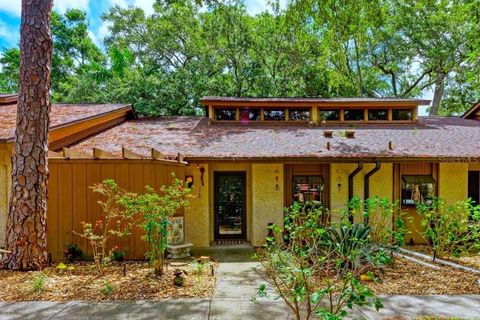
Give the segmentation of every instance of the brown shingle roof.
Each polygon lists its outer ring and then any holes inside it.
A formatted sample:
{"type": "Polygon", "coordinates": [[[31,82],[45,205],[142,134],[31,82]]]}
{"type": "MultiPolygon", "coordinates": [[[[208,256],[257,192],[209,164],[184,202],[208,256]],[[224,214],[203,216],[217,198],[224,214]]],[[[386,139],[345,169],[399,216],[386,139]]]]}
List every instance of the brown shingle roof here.
{"type": "Polygon", "coordinates": [[[73,146],[74,150],[91,153],[93,146],[114,153],[120,157],[121,146],[148,157],[152,147],[169,156],[174,156],[178,153],[184,154],[186,159],[260,159],[283,158],[389,158],[393,157],[402,158],[480,158],[480,125],[479,121],[451,117],[447,118],[435,117],[420,118],[417,124],[371,124],[355,127],[355,138],[346,138],[343,133],[350,128],[345,125],[327,126],[335,132],[332,138],[323,137],[324,127],[277,126],[221,125],[208,125],[208,119],[197,117],[163,117],[165,118],[130,120],[73,146]],[[389,150],[389,140],[395,145],[393,150],[389,150]],[[329,151],[326,147],[327,141],[332,145],[329,151]]]}
{"type": "MultiPolygon", "coordinates": [[[[73,122],[84,120],[117,110],[128,107],[127,105],[115,104],[58,104],[52,106],[50,115],[51,121],[50,127],[53,128],[67,125],[73,122]]],[[[16,124],[16,112],[17,108],[16,104],[12,104],[8,105],[0,105],[0,140],[9,140],[13,138],[16,124]]]]}

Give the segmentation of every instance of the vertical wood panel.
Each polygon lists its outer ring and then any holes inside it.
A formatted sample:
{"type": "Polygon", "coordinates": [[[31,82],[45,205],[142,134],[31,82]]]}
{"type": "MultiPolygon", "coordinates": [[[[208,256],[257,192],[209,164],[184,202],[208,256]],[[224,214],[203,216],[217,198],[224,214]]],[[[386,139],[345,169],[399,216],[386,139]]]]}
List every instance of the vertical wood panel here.
{"type": "MultiPolygon", "coordinates": [[[[48,202],[48,228],[47,232],[48,248],[53,260],[56,261],[64,259],[63,251],[65,246],[71,242],[78,243],[86,255],[91,257],[91,251],[86,241],[77,236],[73,235],[73,230],[81,232],[81,222],[85,221],[93,224],[101,218],[101,208],[97,202],[102,198],[90,188],[93,184],[101,182],[105,179],[114,179],[119,186],[131,192],[143,193],[145,185],[149,185],[157,191],[164,185],[170,183],[172,171],[179,178],[183,179],[185,174],[185,168],[181,166],[159,163],[152,161],[125,160],[121,161],[95,160],[73,161],[69,160],[55,160],[50,163],[49,195],[48,202]]],[[[127,259],[133,259],[144,260],[147,248],[146,243],[142,240],[143,232],[140,228],[134,228],[131,236],[114,242],[127,252],[127,259]]]]}
{"type": "Polygon", "coordinates": [[[57,180],[58,178],[58,164],[49,164],[49,180],[48,185],[47,220],[47,244],[48,252],[52,255],[52,259],[57,260],[61,259],[61,257],[58,257],[58,233],[59,235],[58,226],[58,208],[57,204],[58,196],[57,192],[58,188],[57,180]]]}
{"type": "MultiPolygon", "coordinates": [[[[77,232],[81,232],[82,228],[81,221],[87,221],[87,200],[88,186],[86,178],[86,164],[72,164],[72,188],[73,186],[72,195],[73,193],[72,202],[72,222],[73,230],[77,232]]],[[[81,241],[79,237],[74,234],[72,240],[80,246],[83,252],[87,252],[87,245],[85,241],[81,241]]]]}
{"type": "Polygon", "coordinates": [[[57,193],[58,199],[58,219],[59,223],[58,227],[59,233],[58,237],[59,241],[57,249],[60,255],[66,246],[72,242],[72,229],[73,225],[72,220],[72,175],[72,166],[69,164],[58,164],[58,189],[57,193]]]}

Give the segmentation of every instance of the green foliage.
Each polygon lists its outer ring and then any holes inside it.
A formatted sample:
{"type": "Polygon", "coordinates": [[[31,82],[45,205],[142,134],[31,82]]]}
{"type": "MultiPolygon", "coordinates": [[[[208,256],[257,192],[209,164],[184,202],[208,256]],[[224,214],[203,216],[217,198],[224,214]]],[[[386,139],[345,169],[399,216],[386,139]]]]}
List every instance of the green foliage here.
{"type": "Polygon", "coordinates": [[[71,243],[72,244],[68,244],[64,250],[64,255],[67,260],[67,261],[72,262],[80,260],[82,260],[84,257],[83,251],[81,249],[77,244],[71,243]]]}
{"type": "Polygon", "coordinates": [[[45,273],[39,272],[41,273],[34,273],[34,274],[30,282],[31,292],[36,294],[40,293],[44,290],[46,279],[47,281],[47,276],[45,273]]]}
{"type": "Polygon", "coordinates": [[[122,262],[124,261],[126,254],[126,252],[125,251],[121,249],[116,245],[110,251],[110,257],[111,261],[122,262]]]}
{"type": "MultiPolygon", "coordinates": [[[[88,33],[88,19],[85,13],[78,10],[67,10],[64,14],[52,13],[52,31],[54,38],[52,87],[53,99],[58,102],[113,102],[132,103],[138,112],[144,115],[190,115],[203,113],[198,103],[200,97],[205,95],[330,97],[335,96],[375,96],[420,97],[433,90],[435,99],[434,111],[443,114],[460,113],[480,98],[479,65],[478,59],[480,23],[478,19],[479,4],[475,1],[421,0],[413,2],[396,0],[382,1],[362,0],[339,4],[329,1],[299,0],[289,1],[285,9],[280,11],[277,0],[270,2],[271,10],[253,16],[248,14],[243,1],[155,1],[154,14],[148,16],[141,8],[112,6],[102,17],[109,26],[110,33],[105,40],[105,47],[103,51],[95,45],[88,33]]],[[[0,59],[0,91],[15,92],[18,86],[19,52],[17,48],[4,50],[0,59]]]]}
{"type": "Polygon", "coordinates": [[[101,291],[101,293],[107,296],[111,296],[114,292],[115,290],[115,286],[111,283],[107,281],[106,281],[100,291],[101,291]]]}
{"type": "Polygon", "coordinates": [[[423,234],[427,242],[431,247],[434,253],[434,258],[438,256],[458,256],[465,253],[472,252],[478,253],[480,250],[480,205],[473,206],[471,200],[460,201],[448,206],[442,198],[433,198],[431,204],[423,203],[417,204],[417,211],[422,217],[422,222],[423,234]]]}
{"type": "MultiPolygon", "coordinates": [[[[357,279],[374,264],[367,260],[356,268],[350,268],[347,263],[336,263],[340,250],[347,261],[356,261],[354,250],[362,251],[368,240],[368,228],[361,226],[347,226],[342,236],[334,240],[336,231],[325,226],[325,209],[315,203],[307,203],[303,205],[295,203],[285,210],[285,233],[277,226],[271,226],[275,236],[267,239],[267,244],[264,249],[259,252],[258,257],[263,269],[259,274],[275,288],[276,292],[292,312],[296,319],[309,319],[315,315],[324,319],[340,319],[348,316],[348,311],[355,306],[373,305],[380,309],[381,303],[370,289],[357,279]],[[342,251],[343,241],[349,241],[349,246],[354,249],[342,251]]],[[[258,289],[257,297],[269,297],[267,286],[263,285],[258,289]]]]}
{"type": "Polygon", "coordinates": [[[135,213],[139,213],[143,216],[140,226],[145,232],[143,239],[147,242],[148,246],[147,257],[153,267],[155,274],[159,275],[163,275],[165,262],[165,250],[167,249],[168,227],[170,223],[170,218],[181,208],[188,206],[191,190],[185,186],[183,181],[176,179],[173,174],[173,183],[169,186],[164,186],[160,189],[160,193],[156,193],[152,188],[146,186],[146,192],[133,198],[128,197],[122,202],[128,207],[130,212],[135,213]]]}
{"type": "Polygon", "coordinates": [[[406,215],[400,208],[398,201],[392,203],[386,198],[381,198],[377,196],[364,200],[360,199],[358,196],[354,196],[339,213],[341,218],[340,225],[348,225],[350,215],[356,221],[363,221],[369,225],[370,231],[370,237],[374,243],[393,249],[397,248],[404,245],[404,239],[408,231],[405,224],[407,219],[406,215]]]}
{"type": "Polygon", "coordinates": [[[332,257],[339,269],[358,270],[362,268],[366,265],[377,266],[383,266],[390,263],[391,259],[388,252],[377,244],[372,242],[370,235],[371,228],[362,224],[353,224],[349,225],[343,225],[338,228],[334,227],[327,228],[326,239],[332,253],[332,257]]]}
{"type": "Polygon", "coordinates": [[[119,187],[113,179],[105,179],[102,183],[94,184],[91,188],[94,192],[103,196],[105,200],[97,201],[102,209],[101,219],[97,220],[94,224],[85,222],[82,222],[82,232],[73,231],[75,234],[88,241],[92,249],[94,260],[99,274],[103,273],[103,266],[110,260],[107,254],[109,250],[107,249],[108,240],[113,237],[120,238],[130,235],[131,230],[135,223],[134,218],[136,212],[132,211],[127,205],[135,196],[135,194],[130,193],[119,187]]]}

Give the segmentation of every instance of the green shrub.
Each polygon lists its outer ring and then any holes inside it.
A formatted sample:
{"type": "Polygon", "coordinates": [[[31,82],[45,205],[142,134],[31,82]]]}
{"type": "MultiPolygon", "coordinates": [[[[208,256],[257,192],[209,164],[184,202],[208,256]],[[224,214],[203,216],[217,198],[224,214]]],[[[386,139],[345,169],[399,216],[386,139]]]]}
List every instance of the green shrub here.
{"type": "Polygon", "coordinates": [[[32,292],[37,294],[43,291],[47,277],[47,275],[43,273],[35,273],[32,278],[31,281],[31,290],[32,292]]]}
{"type": "Polygon", "coordinates": [[[417,211],[422,217],[423,236],[431,247],[434,254],[434,259],[438,256],[458,256],[470,252],[478,252],[480,249],[480,206],[473,206],[471,200],[460,201],[448,206],[442,198],[433,198],[430,204],[420,202],[417,206],[417,211]]]}
{"type": "MultiPolygon", "coordinates": [[[[280,296],[291,311],[296,319],[308,319],[315,315],[324,319],[339,319],[348,315],[348,311],[354,306],[373,305],[378,309],[382,306],[380,301],[369,288],[357,279],[368,270],[369,265],[365,264],[358,268],[340,268],[335,264],[335,259],[338,255],[339,242],[333,243],[331,240],[336,232],[324,225],[324,218],[325,210],[320,206],[311,203],[301,204],[295,203],[285,210],[284,233],[280,227],[274,225],[270,227],[275,237],[270,237],[265,248],[258,253],[257,257],[264,269],[258,274],[276,289],[276,293],[280,296]]],[[[368,237],[368,228],[357,226],[346,226],[351,230],[344,233],[363,239],[366,232],[368,237]]],[[[258,297],[270,297],[266,285],[261,285],[254,300],[258,297]]],[[[362,250],[362,242],[358,247],[351,242],[349,246],[362,250]]],[[[344,256],[347,261],[355,261],[356,257],[344,256]]],[[[353,250],[345,250],[345,255],[352,254],[353,250]]]]}
{"type": "Polygon", "coordinates": [[[80,247],[76,244],[72,243],[73,244],[68,244],[64,250],[64,255],[67,261],[72,262],[80,260],[82,260],[84,255],[83,256],[83,252],[80,247]]]}

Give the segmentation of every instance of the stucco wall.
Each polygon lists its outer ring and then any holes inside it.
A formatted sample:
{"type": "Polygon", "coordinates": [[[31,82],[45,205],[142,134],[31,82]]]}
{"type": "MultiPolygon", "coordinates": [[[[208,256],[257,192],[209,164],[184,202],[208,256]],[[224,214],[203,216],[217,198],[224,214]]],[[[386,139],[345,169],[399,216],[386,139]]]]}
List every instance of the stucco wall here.
{"type": "MultiPolygon", "coordinates": [[[[338,221],[340,209],[345,207],[348,200],[348,175],[357,168],[357,164],[353,163],[332,163],[330,166],[331,188],[330,203],[332,214],[332,221],[338,221]]],[[[393,165],[390,163],[382,163],[380,170],[370,177],[370,197],[378,196],[381,198],[387,198],[392,200],[393,190],[393,165]]],[[[364,198],[364,176],[375,167],[375,164],[368,163],[364,165],[363,169],[354,177],[353,182],[354,186],[353,191],[354,194],[362,199],[364,198]]],[[[360,222],[360,217],[357,217],[356,222],[360,222]]]]}
{"type": "Polygon", "coordinates": [[[251,242],[253,246],[261,246],[264,242],[264,240],[267,235],[267,227],[269,223],[275,223],[276,225],[283,226],[284,191],[283,186],[283,164],[252,164],[252,222],[253,226],[251,242]],[[278,177],[278,189],[276,182],[278,177]]]}
{"type": "Polygon", "coordinates": [[[0,144],[0,247],[4,247],[5,239],[6,223],[8,208],[9,197],[11,185],[11,169],[12,171],[11,162],[11,144],[0,144]]]}
{"type": "Polygon", "coordinates": [[[439,166],[438,189],[438,196],[446,201],[447,204],[451,204],[458,201],[468,199],[468,164],[464,163],[440,163],[439,166]]]}
{"type": "Polygon", "coordinates": [[[209,233],[210,229],[209,200],[209,185],[210,181],[209,172],[209,164],[203,164],[198,166],[195,165],[186,167],[186,175],[193,175],[194,179],[194,184],[192,187],[192,195],[195,197],[191,200],[191,204],[189,208],[185,210],[185,240],[194,244],[194,246],[203,247],[209,246],[210,240],[209,233]],[[204,168],[203,181],[203,185],[202,185],[200,168],[204,168]]]}

